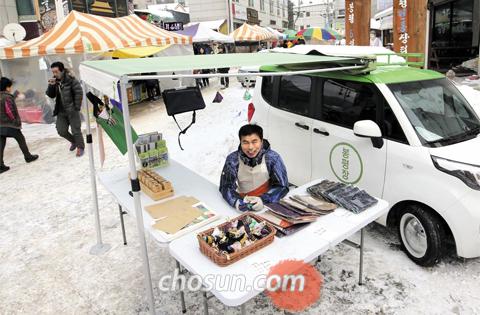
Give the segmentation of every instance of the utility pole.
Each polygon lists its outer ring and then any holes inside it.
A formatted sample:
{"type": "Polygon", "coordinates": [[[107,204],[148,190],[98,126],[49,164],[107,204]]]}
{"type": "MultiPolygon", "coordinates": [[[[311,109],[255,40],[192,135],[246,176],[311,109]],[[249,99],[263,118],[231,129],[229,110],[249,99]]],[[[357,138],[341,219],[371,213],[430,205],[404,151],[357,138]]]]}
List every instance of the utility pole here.
{"type": "Polygon", "coordinates": [[[57,23],[62,21],[64,19],[64,15],[63,0],[55,0],[55,6],[57,21],[57,23]]]}
{"type": "Polygon", "coordinates": [[[227,14],[228,30],[228,34],[229,34],[234,31],[233,26],[233,18],[232,7],[231,0],[226,0],[227,8],[227,14]]]}
{"type": "Polygon", "coordinates": [[[292,1],[290,0],[288,2],[288,29],[295,29],[294,20],[294,5],[292,1]]]}
{"type": "Polygon", "coordinates": [[[298,3],[296,15],[296,17],[294,21],[294,29],[295,27],[296,23],[299,17],[301,12],[300,9],[302,2],[303,1],[299,0],[298,3]]]}

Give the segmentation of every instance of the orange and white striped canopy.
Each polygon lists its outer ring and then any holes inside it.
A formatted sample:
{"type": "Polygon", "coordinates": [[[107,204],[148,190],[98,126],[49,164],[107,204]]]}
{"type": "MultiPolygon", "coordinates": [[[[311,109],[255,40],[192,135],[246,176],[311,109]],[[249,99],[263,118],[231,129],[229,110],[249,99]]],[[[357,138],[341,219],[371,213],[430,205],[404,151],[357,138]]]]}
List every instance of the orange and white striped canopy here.
{"type": "Polygon", "coordinates": [[[257,25],[251,25],[244,23],[243,25],[235,30],[230,34],[234,39],[236,41],[253,41],[272,40],[276,38],[272,33],[265,29],[257,25]]]}
{"type": "Polygon", "coordinates": [[[68,16],[48,32],[37,38],[10,46],[0,48],[0,59],[7,59],[58,54],[105,52],[122,48],[148,46],[161,46],[171,44],[191,44],[192,38],[161,29],[143,20],[135,15],[117,18],[105,17],[72,11],[68,16]]]}

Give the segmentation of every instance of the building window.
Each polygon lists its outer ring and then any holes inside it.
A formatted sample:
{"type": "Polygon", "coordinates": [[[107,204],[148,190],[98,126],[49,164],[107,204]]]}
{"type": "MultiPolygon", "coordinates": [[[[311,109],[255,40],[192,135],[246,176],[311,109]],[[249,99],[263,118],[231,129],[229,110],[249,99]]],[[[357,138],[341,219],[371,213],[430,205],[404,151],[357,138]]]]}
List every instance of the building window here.
{"type": "Polygon", "coordinates": [[[276,25],[276,21],[274,20],[270,20],[270,25],[276,25]]]}
{"type": "Polygon", "coordinates": [[[434,6],[432,11],[433,23],[430,63],[431,68],[445,72],[452,67],[452,64],[459,64],[466,60],[475,58],[478,54],[478,44],[473,44],[478,36],[478,27],[476,32],[472,21],[475,21],[474,9],[474,1],[462,0],[458,0],[434,6]]]}
{"type": "Polygon", "coordinates": [[[30,16],[35,15],[35,10],[33,4],[31,0],[16,0],[17,12],[19,16],[30,16]]]}
{"type": "Polygon", "coordinates": [[[310,12],[306,12],[306,17],[310,17],[310,12]]]}
{"type": "Polygon", "coordinates": [[[265,11],[265,0],[260,0],[260,11],[265,11]]]}
{"type": "Polygon", "coordinates": [[[254,7],[254,0],[249,0],[248,2],[248,6],[253,7],[254,7]]]}
{"type": "Polygon", "coordinates": [[[274,11],[274,0],[270,0],[270,14],[272,15],[274,11]]]}
{"type": "Polygon", "coordinates": [[[288,22],[284,21],[283,22],[283,28],[286,29],[288,28],[288,22]]]}

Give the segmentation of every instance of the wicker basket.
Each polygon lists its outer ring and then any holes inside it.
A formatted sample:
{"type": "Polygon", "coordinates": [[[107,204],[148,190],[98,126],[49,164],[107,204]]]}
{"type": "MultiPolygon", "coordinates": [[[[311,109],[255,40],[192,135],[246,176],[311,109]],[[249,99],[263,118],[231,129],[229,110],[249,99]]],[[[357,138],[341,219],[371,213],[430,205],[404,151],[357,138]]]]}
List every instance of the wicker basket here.
{"type": "MultiPolygon", "coordinates": [[[[210,245],[208,245],[204,239],[204,235],[205,236],[212,234],[214,228],[211,228],[205,231],[198,233],[197,236],[200,248],[200,251],[216,264],[220,266],[227,266],[257,251],[273,242],[276,230],[270,223],[266,222],[266,227],[269,229],[270,233],[263,238],[252,243],[252,244],[241,249],[240,250],[228,255],[228,257],[219,253],[213,249],[210,245]]],[[[230,222],[237,220],[242,219],[247,216],[254,218],[258,222],[266,221],[250,212],[247,212],[237,217],[219,225],[218,227],[222,228],[230,222]]]]}

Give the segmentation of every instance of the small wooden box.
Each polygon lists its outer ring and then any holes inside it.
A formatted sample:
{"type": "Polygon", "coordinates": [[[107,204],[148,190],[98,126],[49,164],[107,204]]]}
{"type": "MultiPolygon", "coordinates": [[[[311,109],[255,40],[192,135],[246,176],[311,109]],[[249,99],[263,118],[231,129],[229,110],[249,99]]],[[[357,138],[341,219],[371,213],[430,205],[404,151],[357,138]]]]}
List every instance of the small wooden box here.
{"type": "Polygon", "coordinates": [[[174,195],[174,190],[171,183],[159,175],[155,172],[151,170],[146,169],[144,170],[138,170],[138,177],[140,184],[141,190],[152,199],[156,201],[169,197],[174,195]]]}

